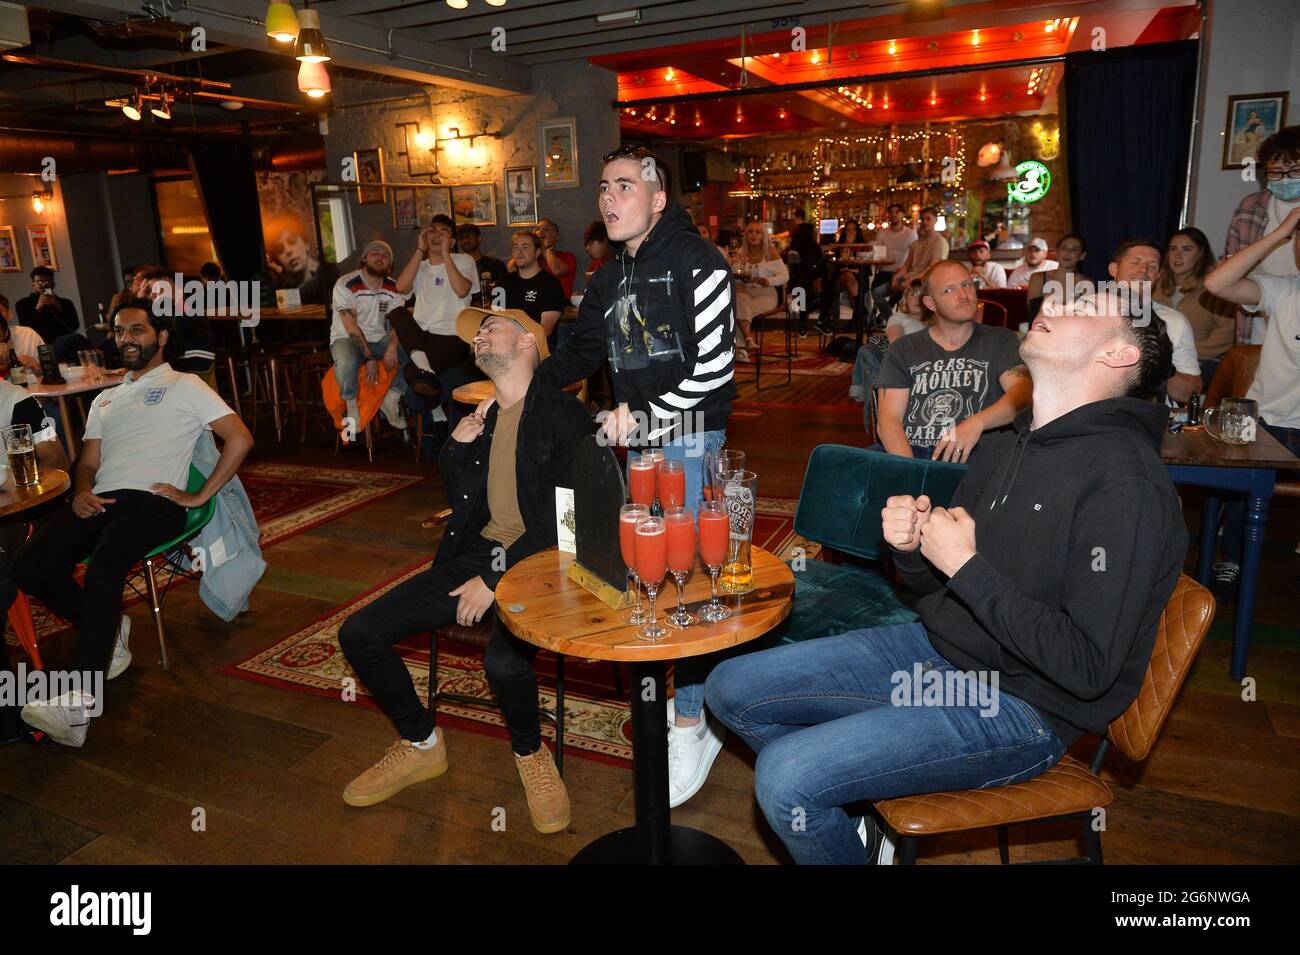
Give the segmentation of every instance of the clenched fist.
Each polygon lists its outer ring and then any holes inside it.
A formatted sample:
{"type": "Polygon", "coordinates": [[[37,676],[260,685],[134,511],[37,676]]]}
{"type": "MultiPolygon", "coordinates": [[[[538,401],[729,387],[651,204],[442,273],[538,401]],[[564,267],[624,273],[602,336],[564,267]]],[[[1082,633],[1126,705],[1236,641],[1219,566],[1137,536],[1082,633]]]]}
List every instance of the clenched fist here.
{"type": "Polygon", "coordinates": [[[916,499],[909,495],[890,496],[881,512],[884,539],[891,547],[901,552],[912,552],[920,545],[920,531],[931,517],[931,501],[925,494],[916,499]]]}

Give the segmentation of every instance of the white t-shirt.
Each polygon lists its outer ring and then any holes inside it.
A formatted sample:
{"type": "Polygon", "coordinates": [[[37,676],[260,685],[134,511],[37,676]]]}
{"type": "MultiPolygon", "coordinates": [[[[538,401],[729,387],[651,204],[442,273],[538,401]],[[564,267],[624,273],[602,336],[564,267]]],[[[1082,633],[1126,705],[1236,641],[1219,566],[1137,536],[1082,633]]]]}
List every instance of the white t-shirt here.
{"type": "Polygon", "coordinates": [[[1002,264],[989,260],[977,269],[972,267],[971,274],[979,283],[978,287],[985,288],[1006,288],[1008,280],[1006,272],[1002,264]]]}
{"type": "Polygon", "coordinates": [[[194,449],[200,435],[213,421],[234,414],[221,397],[196,375],[174,371],[166,361],[142,377],[129,373],[122,384],[99,393],[91,404],[85,430],[86,440],[101,439],[101,460],[93,490],[95,494],[128,489],[149,491],[154,483],[166,483],[185,490],[194,449]]]}
{"type": "Polygon", "coordinates": [[[1157,317],[1165,322],[1167,334],[1172,344],[1172,360],[1177,373],[1200,376],[1200,368],[1195,345],[1195,335],[1190,323],[1183,313],[1157,302],[1151,302],[1157,317]]]}
{"type": "MultiPolygon", "coordinates": [[[[1278,276],[1298,276],[1300,272],[1296,264],[1294,250],[1294,241],[1288,241],[1275,249],[1259,263],[1253,271],[1278,276]]],[[[1285,203],[1271,195],[1267,204],[1268,218],[1265,234],[1269,234],[1279,228],[1282,222],[1290,212],[1299,207],[1300,202],[1285,203]]]]}
{"type": "Polygon", "coordinates": [[[886,327],[895,326],[900,326],[904,329],[904,334],[911,334],[924,329],[926,327],[924,322],[912,316],[902,312],[896,311],[891,314],[886,327]]]}
{"type": "Polygon", "coordinates": [[[20,325],[10,324],[10,348],[13,353],[20,356],[30,356],[38,359],[38,348],[45,343],[42,337],[35,329],[20,325]]]}
{"type": "Polygon", "coordinates": [[[1247,312],[1266,311],[1270,317],[1265,333],[1258,369],[1246,397],[1259,403],[1260,418],[1274,427],[1300,428],[1300,276],[1281,276],[1253,273],[1247,277],[1261,289],[1259,306],[1244,306],[1247,312]]]}
{"type": "Polygon", "coordinates": [[[340,277],[333,289],[332,304],[334,312],[330,333],[330,343],[349,337],[338,313],[342,310],[352,311],[367,342],[376,342],[385,339],[388,333],[387,313],[404,306],[406,298],[398,292],[396,282],[390,277],[385,277],[377,289],[369,287],[361,271],[357,270],[340,277]]]}
{"type": "Polygon", "coordinates": [[[896,269],[901,266],[912,243],[916,241],[917,235],[914,229],[905,225],[900,231],[895,231],[889,227],[879,228],[874,234],[876,243],[885,245],[888,251],[888,259],[894,263],[892,267],[896,269]]]}
{"type": "Polygon", "coordinates": [[[1059,267],[1059,263],[1054,260],[1046,259],[1036,267],[1029,266],[1022,257],[1016,264],[1006,281],[1006,287],[1015,288],[1027,286],[1032,275],[1041,272],[1050,271],[1059,267]]]}
{"type": "Polygon", "coordinates": [[[445,264],[431,265],[427,260],[421,263],[414,282],[416,301],[413,316],[417,324],[426,331],[437,335],[457,335],[456,319],[461,310],[470,304],[470,296],[480,290],[480,283],[476,261],[466,253],[453,252],[450,256],[458,271],[470,280],[470,292],[464,297],[456,296],[448,278],[445,264]]]}

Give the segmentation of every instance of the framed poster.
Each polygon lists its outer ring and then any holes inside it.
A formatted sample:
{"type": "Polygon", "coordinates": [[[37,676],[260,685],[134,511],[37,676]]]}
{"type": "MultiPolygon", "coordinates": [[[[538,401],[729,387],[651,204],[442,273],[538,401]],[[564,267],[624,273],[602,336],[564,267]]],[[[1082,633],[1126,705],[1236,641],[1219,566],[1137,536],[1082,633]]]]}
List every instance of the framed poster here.
{"type": "Polygon", "coordinates": [[[490,182],[481,182],[450,186],[453,217],[457,225],[468,224],[483,226],[496,226],[495,184],[490,182]]]}
{"type": "Polygon", "coordinates": [[[355,170],[358,184],[357,193],[358,204],[386,203],[386,191],[382,188],[366,188],[363,184],[384,182],[384,169],[382,148],[359,150],[354,153],[355,170]]]}
{"type": "Polygon", "coordinates": [[[1257,158],[1259,147],[1264,140],[1277,132],[1285,125],[1288,105],[1288,91],[1230,96],[1224,138],[1223,169],[1240,169],[1244,160],[1257,158]]]}
{"type": "Polygon", "coordinates": [[[540,153],[543,158],[542,169],[542,188],[571,188],[579,186],[578,158],[575,120],[571,117],[543,121],[540,125],[540,153]]]}
{"type": "Polygon", "coordinates": [[[504,175],[506,193],[505,197],[506,225],[510,227],[534,226],[538,223],[537,192],[534,166],[522,166],[520,167],[506,167],[504,175]]]}
{"type": "Polygon", "coordinates": [[[449,187],[438,186],[420,189],[419,229],[427,228],[431,223],[434,216],[440,214],[452,218],[452,205],[449,187]]]}
{"type": "Polygon", "coordinates": [[[0,226],[0,272],[18,272],[22,271],[20,251],[16,239],[14,226],[0,226]]]}
{"type": "Polygon", "coordinates": [[[45,266],[58,272],[57,256],[54,248],[50,224],[38,224],[26,226],[34,266],[45,266]]]}
{"type": "Polygon", "coordinates": [[[392,189],[393,225],[395,229],[406,230],[420,228],[419,207],[416,189],[409,187],[392,189]]]}

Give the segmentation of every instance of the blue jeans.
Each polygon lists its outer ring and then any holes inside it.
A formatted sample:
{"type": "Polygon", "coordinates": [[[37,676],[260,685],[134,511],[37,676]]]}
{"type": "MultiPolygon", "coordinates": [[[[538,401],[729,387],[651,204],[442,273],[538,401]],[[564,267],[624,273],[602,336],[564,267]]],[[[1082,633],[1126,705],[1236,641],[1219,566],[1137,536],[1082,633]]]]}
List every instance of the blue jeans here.
{"type": "MultiPolygon", "coordinates": [[[[721,450],[725,443],[725,431],[708,431],[677,439],[663,446],[666,460],[678,460],[684,463],[686,488],[684,506],[696,513],[702,498],[702,460],[705,452],[721,450]]],[[[684,658],[675,664],[674,679],[676,693],[674,706],[677,713],[689,719],[699,717],[704,701],[704,682],[716,660],[716,656],[684,658]]],[[[628,453],[629,466],[635,453],[628,453]]]]}
{"type": "Polygon", "coordinates": [[[871,403],[871,393],[884,356],[876,345],[868,343],[861,346],[858,350],[852,374],[850,396],[864,403],[864,427],[869,433],[871,429],[870,415],[871,403]]]}
{"type": "MultiPolygon", "coordinates": [[[[1245,507],[1246,501],[1245,496],[1228,492],[1217,492],[1227,495],[1222,504],[1221,519],[1222,538],[1220,548],[1223,560],[1240,564],[1244,545],[1245,507]]],[[[1259,426],[1266,430],[1294,455],[1300,456],[1300,430],[1270,425],[1260,419],[1259,426]]]]}
{"type": "MultiPolygon", "coordinates": [[[[359,390],[359,372],[362,362],[355,344],[349,339],[340,339],[330,343],[330,350],[334,363],[333,369],[341,398],[345,401],[356,398],[359,390]]],[[[406,393],[407,385],[400,371],[401,365],[406,362],[407,356],[399,345],[398,351],[399,373],[394,378],[389,390],[402,394],[406,393]]],[[[376,359],[382,361],[388,345],[388,338],[367,342],[372,356],[376,359]]]]}
{"type": "Polygon", "coordinates": [[[931,792],[985,788],[1025,781],[1051,768],[1066,750],[1033,706],[1002,691],[988,678],[989,697],[961,705],[949,698],[940,705],[918,705],[922,690],[901,693],[901,675],[912,679],[917,671],[960,672],[933,648],[921,623],[909,623],[856,631],[736,657],[719,664],[706,683],[706,700],[712,712],[756,751],[755,793],[765,818],[799,864],[864,864],[867,858],[853,818],[844,805],[931,792]]]}

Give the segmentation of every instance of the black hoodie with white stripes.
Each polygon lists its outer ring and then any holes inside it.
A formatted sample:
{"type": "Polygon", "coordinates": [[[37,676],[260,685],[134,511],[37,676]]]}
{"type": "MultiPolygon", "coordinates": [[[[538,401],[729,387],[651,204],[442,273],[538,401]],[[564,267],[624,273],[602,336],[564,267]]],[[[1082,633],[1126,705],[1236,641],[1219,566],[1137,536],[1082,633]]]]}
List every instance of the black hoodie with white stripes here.
{"type": "Polygon", "coordinates": [[[543,363],[537,374],[557,388],[595,373],[604,359],[609,359],[616,401],[645,416],[647,425],[633,436],[633,443],[660,442],[681,434],[724,429],[736,394],[734,379],[734,316],[733,283],[728,263],[710,240],[700,236],[683,209],[671,202],[632,257],[622,245],[614,245],[614,258],[593,275],[568,341],[543,363]]]}

